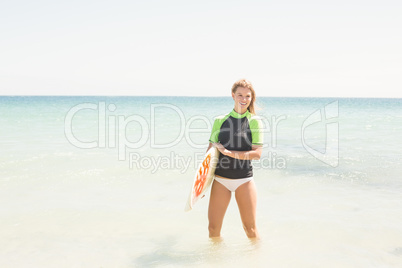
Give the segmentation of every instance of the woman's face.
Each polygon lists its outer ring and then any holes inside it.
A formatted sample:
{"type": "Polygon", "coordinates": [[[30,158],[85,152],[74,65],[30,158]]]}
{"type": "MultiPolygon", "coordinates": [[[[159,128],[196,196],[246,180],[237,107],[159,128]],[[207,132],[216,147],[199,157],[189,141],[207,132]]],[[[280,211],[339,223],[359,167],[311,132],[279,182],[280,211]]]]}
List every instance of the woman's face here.
{"type": "Polygon", "coordinates": [[[235,110],[238,111],[245,112],[250,104],[250,103],[252,100],[252,94],[250,89],[242,87],[238,87],[235,92],[236,93],[232,93],[232,96],[235,102],[235,110]]]}

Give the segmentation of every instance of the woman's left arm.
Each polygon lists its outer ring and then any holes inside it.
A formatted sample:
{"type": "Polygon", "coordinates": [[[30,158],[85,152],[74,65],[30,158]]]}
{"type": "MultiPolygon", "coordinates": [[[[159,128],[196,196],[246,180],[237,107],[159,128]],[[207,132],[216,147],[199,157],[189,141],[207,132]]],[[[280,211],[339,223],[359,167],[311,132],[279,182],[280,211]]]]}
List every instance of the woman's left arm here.
{"type": "Polygon", "coordinates": [[[231,151],[226,149],[222,144],[218,143],[214,143],[213,145],[224,155],[234,158],[242,160],[256,160],[260,159],[262,152],[262,145],[252,145],[252,150],[248,151],[231,151]]]}

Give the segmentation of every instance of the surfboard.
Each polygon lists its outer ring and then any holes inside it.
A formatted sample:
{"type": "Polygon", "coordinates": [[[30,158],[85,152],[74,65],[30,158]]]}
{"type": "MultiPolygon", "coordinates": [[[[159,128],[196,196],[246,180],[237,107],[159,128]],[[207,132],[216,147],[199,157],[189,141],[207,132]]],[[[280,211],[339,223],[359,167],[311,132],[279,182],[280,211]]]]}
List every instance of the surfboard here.
{"type": "Polygon", "coordinates": [[[219,155],[219,151],[215,147],[211,147],[206,153],[202,161],[199,165],[197,169],[193,183],[188,200],[185,207],[185,211],[191,210],[197,201],[203,197],[205,192],[209,189],[209,187],[213,181],[214,177],[215,169],[218,161],[219,155]]]}

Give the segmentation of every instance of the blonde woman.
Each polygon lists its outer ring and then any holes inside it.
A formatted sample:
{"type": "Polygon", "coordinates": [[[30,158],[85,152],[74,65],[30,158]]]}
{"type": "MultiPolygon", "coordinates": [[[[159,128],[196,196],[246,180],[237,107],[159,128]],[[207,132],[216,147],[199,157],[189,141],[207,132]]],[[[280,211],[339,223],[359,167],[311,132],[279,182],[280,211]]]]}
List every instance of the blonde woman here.
{"type": "Polygon", "coordinates": [[[245,79],[241,79],[234,83],[232,87],[232,97],[234,101],[234,109],[229,113],[215,119],[208,149],[214,146],[220,151],[219,161],[215,173],[215,178],[211,188],[211,193],[208,212],[209,226],[209,237],[214,238],[220,238],[223,219],[234,191],[244,229],[248,237],[256,240],[259,236],[256,225],[256,206],[257,200],[256,189],[253,178],[253,171],[251,160],[259,159],[262,153],[263,137],[261,129],[261,123],[255,115],[255,109],[254,104],[256,99],[256,95],[251,83],[245,79]]]}

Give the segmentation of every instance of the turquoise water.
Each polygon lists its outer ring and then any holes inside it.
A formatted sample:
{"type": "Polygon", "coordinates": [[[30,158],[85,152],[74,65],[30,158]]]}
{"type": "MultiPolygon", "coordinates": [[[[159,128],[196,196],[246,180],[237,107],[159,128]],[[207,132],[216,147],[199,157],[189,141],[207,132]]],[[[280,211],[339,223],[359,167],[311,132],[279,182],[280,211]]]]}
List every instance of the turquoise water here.
{"type": "Polygon", "coordinates": [[[206,149],[214,117],[230,111],[234,107],[232,98],[170,97],[0,97],[0,137],[1,141],[0,174],[0,266],[5,267],[164,267],[196,266],[241,267],[245,265],[287,267],[400,267],[402,263],[402,165],[402,99],[258,98],[258,113],[265,125],[265,146],[262,159],[254,162],[256,183],[258,190],[258,224],[263,239],[259,244],[250,243],[243,232],[235,201],[231,203],[224,222],[222,244],[213,244],[207,237],[207,216],[208,196],[199,202],[192,212],[183,212],[195,169],[206,149]]]}

